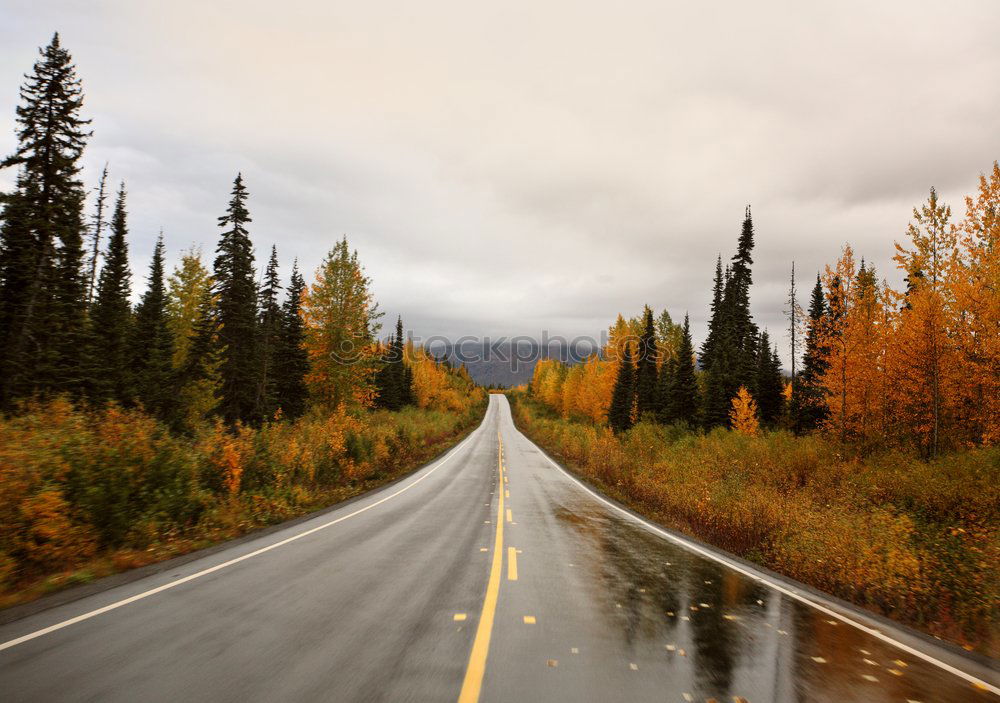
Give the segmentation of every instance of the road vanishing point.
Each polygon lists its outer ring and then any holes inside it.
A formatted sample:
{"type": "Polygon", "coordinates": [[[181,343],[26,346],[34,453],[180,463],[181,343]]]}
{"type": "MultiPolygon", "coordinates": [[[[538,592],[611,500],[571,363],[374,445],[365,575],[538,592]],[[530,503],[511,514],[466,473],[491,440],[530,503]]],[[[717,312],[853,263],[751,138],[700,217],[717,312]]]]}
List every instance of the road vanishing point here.
{"type": "Polygon", "coordinates": [[[451,451],[404,479],[287,527],[237,542],[171,568],[15,620],[0,627],[0,701],[28,701],[460,701],[568,701],[764,702],[769,701],[961,702],[1000,700],[996,671],[933,641],[644,521],[572,478],[515,428],[506,397],[493,394],[482,424],[451,451]]]}

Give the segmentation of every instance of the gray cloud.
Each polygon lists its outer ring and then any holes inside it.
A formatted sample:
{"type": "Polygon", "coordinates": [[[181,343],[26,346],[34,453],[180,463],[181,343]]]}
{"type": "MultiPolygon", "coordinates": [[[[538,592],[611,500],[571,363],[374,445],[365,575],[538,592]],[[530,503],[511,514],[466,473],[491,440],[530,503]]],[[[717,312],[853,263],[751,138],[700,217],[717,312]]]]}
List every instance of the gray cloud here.
{"type": "Polygon", "coordinates": [[[286,2],[145,3],[0,0],[0,151],[13,148],[13,113],[21,77],[53,30],[59,29],[79,66],[96,132],[86,155],[89,182],[108,160],[114,178],[128,181],[136,278],[141,281],[155,235],[163,226],[171,256],[196,243],[210,256],[233,175],[242,170],[252,193],[253,234],[260,258],[276,243],[286,275],[295,256],[310,273],[336,238],[346,233],[365,261],[383,308],[422,334],[596,334],[620,312],[634,315],[645,302],[680,316],[689,309],[697,337],[704,332],[715,254],[731,255],[745,203],[753,204],[758,235],[753,302],[758,321],[776,333],[781,327],[789,263],[796,260],[805,300],[810,278],[848,242],[893,281],[892,240],[903,235],[912,208],[933,184],[961,215],[961,198],[1000,153],[999,47],[994,39],[1000,8],[993,0],[954,2],[845,2],[820,8],[800,3],[667,3],[511,2],[491,8],[456,1],[413,4],[286,2]]]}

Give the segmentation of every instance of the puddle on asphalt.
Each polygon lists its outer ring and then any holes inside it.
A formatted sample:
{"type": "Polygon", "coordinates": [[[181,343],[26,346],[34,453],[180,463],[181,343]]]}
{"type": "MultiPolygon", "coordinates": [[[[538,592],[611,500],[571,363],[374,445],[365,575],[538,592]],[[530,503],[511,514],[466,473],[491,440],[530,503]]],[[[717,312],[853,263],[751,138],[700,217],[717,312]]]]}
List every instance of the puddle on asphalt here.
{"type": "Polygon", "coordinates": [[[609,632],[618,632],[627,651],[661,657],[665,690],[693,691],[695,700],[731,701],[741,696],[750,701],[796,701],[945,702],[998,700],[988,692],[977,690],[963,680],[764,585],[662,539],[573,491],[568,491],[552,509],[574,546],[571,561],[586,571],[591,600],[609,632]]]}

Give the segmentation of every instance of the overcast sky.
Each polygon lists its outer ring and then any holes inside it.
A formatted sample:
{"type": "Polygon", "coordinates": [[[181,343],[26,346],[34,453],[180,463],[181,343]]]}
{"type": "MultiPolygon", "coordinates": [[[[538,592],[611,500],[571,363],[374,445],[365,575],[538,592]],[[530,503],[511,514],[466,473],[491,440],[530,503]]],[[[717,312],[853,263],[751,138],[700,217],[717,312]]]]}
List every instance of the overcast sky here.
{"type": "Polygon", "coordinates": [[[141,288],[153,241],[162,226],[171,258],[196,243],[212,256],[232,179],[241,170],[251,194],[252,236],[260,263],[276,242],[285,276],[295,256],[310,275],[335,239],[346,233],[370,273],[381,308],[419,335],[597,334],[619,312],[635,315],[644,303],[691,316],[697,341],[704,335],[715,255],[731,256],[746,203],[752,204],[757,236],[751,305],[760,325],[780,330],[789,265],[795,260],[806,301],[811,277],[848,242],[892,280],[892,240],[902,238],[912,210],[933,184],[960,216],[963,197],[1000,154],[1000,1],[739,2],[482,2],[196,1],[149,2],[0,0],[0,152],[11,153],[18,85],[55,29],[75,58],[95,131],[85,156],[88,186],[104,164],[128,185],[135,287],[141,288]]]}

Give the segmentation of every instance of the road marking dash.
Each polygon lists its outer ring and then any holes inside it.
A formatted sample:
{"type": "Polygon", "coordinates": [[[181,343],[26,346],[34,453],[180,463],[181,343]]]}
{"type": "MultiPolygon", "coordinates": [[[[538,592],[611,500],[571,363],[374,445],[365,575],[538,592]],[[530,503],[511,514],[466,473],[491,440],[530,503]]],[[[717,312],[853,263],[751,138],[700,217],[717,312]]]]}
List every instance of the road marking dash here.
{"type": "Polygon", "coordinates": [[[512,547],[508,547],[508,580],[515,581],[518,579],[517,570],[517,550],[512,547]]]}
{"type": "Polygon", "coordinates": [[[523,616],[523,620],[524,624],[536,624],[536,620],[535,616],[525,615],[527,616],[523,616]]]}
{"type": "Polygon", "coordinates": [[[507,522],[512,522],[512,514],[511,509],[508,508],[506,511],[506,518],[507,522]]]}
{"type": "Polygon", "coordinates": [[[467,617],[466,613],[456,613],[453,617],[454,622],[455,621],[465,621],[467,617]]]}

